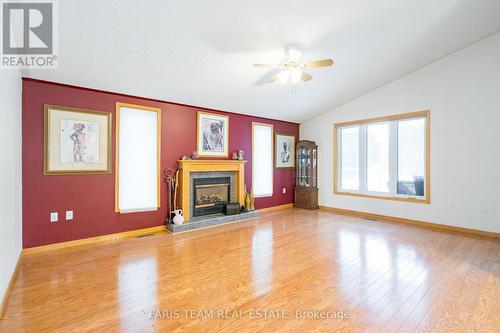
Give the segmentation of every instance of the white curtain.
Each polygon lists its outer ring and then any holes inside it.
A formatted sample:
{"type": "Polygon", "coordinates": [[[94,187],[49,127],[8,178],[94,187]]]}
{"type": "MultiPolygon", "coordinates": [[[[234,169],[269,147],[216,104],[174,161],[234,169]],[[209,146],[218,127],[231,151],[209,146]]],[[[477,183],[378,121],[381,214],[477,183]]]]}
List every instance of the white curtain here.
{"type": "Polygon", "coordinates": [[[252,150],[252,179],[254,195],[257,196],[272,196],[273,192],[273,129],[272,125],[260,124],[253,123],[252,150]]]}
{"type": "Polygon", "coordinates": [[[119,175],[118,182],[118,209],[120,213],[157,210],[159,205],[158,198],[158,129],[158,112],[128,107],[120,107],[118,111],[119,113],[119,130],[118,171],[119,175]]]}

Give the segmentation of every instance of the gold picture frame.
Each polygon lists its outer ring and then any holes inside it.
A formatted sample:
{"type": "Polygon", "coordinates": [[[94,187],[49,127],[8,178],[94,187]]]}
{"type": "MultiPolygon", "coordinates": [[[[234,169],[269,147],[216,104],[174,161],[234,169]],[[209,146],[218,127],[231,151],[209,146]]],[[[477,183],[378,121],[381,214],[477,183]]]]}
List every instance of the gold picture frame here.
{"type": "Polygon", "coordinates": [[[197,116],[197,151],[199,156],[206,157],[223,157],[227,158],[229,155],[229,117],[224,115],[198,111],[197,116]],[[219,133],[210,133],[208,127],[213,128],[211,127],[217,125],[213,130],[219,133]],[[206,141],[211,140],[211,143],[206,141]]]}
{"type": "Polygon", "coordinates": [[[295,168],[295,153],[296,137],[294,134],[286,133],[281,133],[275,132],[275,168],[287,169],[287,168],[291,169],[295,168]],[[288,151],[287,154],[288,161],[283,161],[282,154],[285,154],[282,143],[286,142],[288,151]]]}
{"type": "Polygon", "coordinates": [[[70,107],[44,104],[44,175],[73,174],[111,174],[112,133],[112,113],[70,107]]]}

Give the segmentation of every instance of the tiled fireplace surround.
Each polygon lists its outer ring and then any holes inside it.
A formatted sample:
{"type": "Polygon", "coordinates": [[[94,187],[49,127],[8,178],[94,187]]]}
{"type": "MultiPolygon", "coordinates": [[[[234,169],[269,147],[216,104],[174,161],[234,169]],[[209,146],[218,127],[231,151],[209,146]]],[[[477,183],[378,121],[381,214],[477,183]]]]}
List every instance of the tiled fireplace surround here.
{"type": "Polygon", "coordinates": [[[194,195],[194,179],[204,178],[208,178],[229,177],[230,179],[230,202],[234,202],[237,201],[236,196],[236,183],[235,176],[236,176],[234,171],[214,171],[210,172],[190,172],[190,194],[189,196],[191,199],[189,203],[190,206],[189,213],[190,214],[189,219],[191,221],[195,221],[200,219],[207,218],[204,216],[193,217],[194,209],[194,203],[192,199],[194,195]]]}
{"type": "Polygon", "coordinates": [[[217,160],[182,160],[178,161],[180,169],[180,207],[184,210],[185,223],[181,225],[167,224],[167,229],[174,233],[239,221],[251,218],[258,217],[257,211],[245,212],[240,214],[232,215],[217,214],[193,217],[194,205],[192,198],[194,194],[193,180],[199,178],[230,177],[230,202],[237,202],[242,206],[244,203],[244,166],[247,161],[217,160]]]}

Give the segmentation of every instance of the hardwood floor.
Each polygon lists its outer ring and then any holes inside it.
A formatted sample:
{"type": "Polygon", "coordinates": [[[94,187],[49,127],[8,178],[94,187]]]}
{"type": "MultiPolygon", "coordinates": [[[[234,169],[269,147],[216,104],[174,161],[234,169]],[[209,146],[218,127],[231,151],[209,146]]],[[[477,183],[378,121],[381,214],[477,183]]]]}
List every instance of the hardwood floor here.
{"type": "Polygon", "coordinates": [[[0,332],[148,332],[152,331],[227,332],[313,332],[397,332],[500,332],[500,241],[492,239],[475,238],[402,224],[374,221],[338,215],[329,212],[288,209],[261,214],[259,219],[176,235],[163,233],[148,237],[93,244],[26,255],[20,265],[20,272],[8,302],[4,319],[0,321],[0,332]]]}

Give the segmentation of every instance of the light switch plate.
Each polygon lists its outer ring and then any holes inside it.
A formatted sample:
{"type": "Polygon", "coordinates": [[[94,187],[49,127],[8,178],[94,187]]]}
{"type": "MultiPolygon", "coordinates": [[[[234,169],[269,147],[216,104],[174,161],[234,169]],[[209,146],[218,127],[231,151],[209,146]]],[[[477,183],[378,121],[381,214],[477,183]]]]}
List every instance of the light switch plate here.
{"type": "Polygon", "coordinates": [[[57,222],[58,220],[58,213],[56,212],[51,212],[50,215],[50,222],[57,222]]]}
{"type": "Polygon", "coordinates": [[[71,209],[70,211],[66,211],[66,220],[73,220],[73,212],[71,209]]]}

